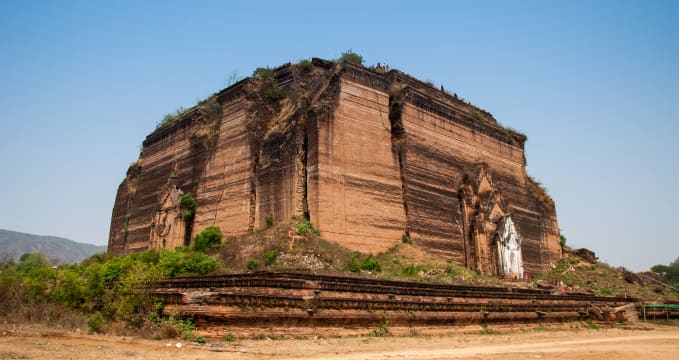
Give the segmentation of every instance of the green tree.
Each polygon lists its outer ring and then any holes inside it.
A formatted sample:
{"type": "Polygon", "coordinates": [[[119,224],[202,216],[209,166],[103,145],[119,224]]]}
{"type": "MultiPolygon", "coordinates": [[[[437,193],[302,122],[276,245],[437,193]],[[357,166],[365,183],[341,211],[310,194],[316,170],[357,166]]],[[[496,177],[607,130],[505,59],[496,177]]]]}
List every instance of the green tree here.
{"type": "Polygon", "coordinates": [[[56,281],[54,287],[50,292],[50,299],[69,308],[77,309],[83,307],[87,299],[86,292],[87,279],[82,276],[83,269],[77,266],[67,266],[59,269],[56,276],[56,281]]]}
{"type": "Polygon", "coordinates": [[[679,257],[667,265],[657,264],[650,269],[661,276],[663,282],[674,285],[679,285],[679,257]]]}
{"type": "Polygon", "coordinates": [[[35,269],[46,267],[52,267],[44,253],[24,253],[20,258],[18,263],[16,267],[17,271],[21,273],[26,274],[35,269]]]}
{"type": "Polygon", "coordinates": [[[206,228],[200,233],[195,237],[194,242],[193,249],[199,251],[206,252],[209,248],[217,246],[221,244],[222,236],[221,229],[218,227],[211,226],[206,228]]]}
{"type": "Polygon", "coordinates": [[[184,252],[163,250],[161,253],[160,260],[158,264],[158,268],[162,276],[171,277],[188,274],[191,275],[205,275],[214,271],[217,269],[217,259],[203,253],[191,252],[184,252]]]}
{"type": "Polygon", "coordinates": [[[48,289],[52,288],[56,279],[56,273],[44,254],[40,253],[30,253],[21,255],[19,262],[16,267],[17,272],[22,282],[22,285],[29,295],[32,300],[37,301],[43,300],[48,294],[48,289]]]}

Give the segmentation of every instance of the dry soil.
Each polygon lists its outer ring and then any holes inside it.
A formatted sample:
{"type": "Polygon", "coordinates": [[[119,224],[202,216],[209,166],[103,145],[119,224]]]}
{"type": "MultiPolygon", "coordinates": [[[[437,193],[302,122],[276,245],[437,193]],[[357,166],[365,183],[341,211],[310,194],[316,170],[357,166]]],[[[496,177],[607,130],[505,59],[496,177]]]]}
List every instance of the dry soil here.
{"type": "Polygon", "coordinates": [[[230,342],[214,339],[203,345],[187,343],[180,340],[154,340],[106,335],[88,335],[81,333],[31,327],[18,328],[10,325],[0,326],[0,359],[177,359],[258,359],[263,358],[286,359],[504,359],[679,359],[679,327],[641,325],[630,328],[548,330],[536,329],[524,331],[512,331],[489,334],[471,333],[460,333],[429,336],[416,336],[313,338],[298,340],[239,340],[230,342]]]}

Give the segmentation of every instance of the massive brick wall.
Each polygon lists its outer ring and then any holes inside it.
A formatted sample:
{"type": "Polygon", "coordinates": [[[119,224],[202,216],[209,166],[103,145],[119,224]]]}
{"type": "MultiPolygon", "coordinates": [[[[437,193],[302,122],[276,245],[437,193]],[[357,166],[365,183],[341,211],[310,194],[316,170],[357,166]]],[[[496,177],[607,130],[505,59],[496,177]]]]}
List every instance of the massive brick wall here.
{"type": "Polygon", "coordinates": [[[392,150],[389,116],[388,95],[383,91],[342,79],[337,105],[332,115],[317,119],[315,128],[317,140],[314,144],[315,148],[314,187],[309,196],[311,221],[327,239],[339,242],[350,248],[375,253],[384,251],[400,242],[405,229],[405,218],[398,161],[392,150]]]}
{"type": "MultiPolygon", "coordinates": [[[[162,206],[166,195],[170,194],[170,190],[177,187],[187,192],[195,192],[205,163],[206,151],[202,148],[191,144],[191,117],[179,122],[171,131],[157,132],[155,137],[146,138],[140,159],[128,169],[128,176],[120,186],[113,213],[109,244],[109,251],[116,253],[146,249],[153,238],[152,233],[158,229],[158,224],[154,221],[158,212],[163,212],[162,206]]],[[[184,225],[171,220],[164,227],[170,235],[165,246],[172,247],[184,244],[184,225]]]]}
{"type": "Polygon", "coordinates": [[[245,132],[248,115],[241,96],[223,99],[222,116],[215,149],[208,161],[195,196],[198,204],[196,212],[194,234],[209,226],[219,226],[224,236],[236,236],[241,235],[249,229],[251,221],[251,207],[250,200],[253,183],[253,159],[250,140],[245,132]]]}
{"type": "Polygon", "coordinates": [[[501,194],[508,205],[502,212],[512,215],[524,239],[523,248],[526,270],[535,272],[546,260],[555,261],[555,255],[542,253],[547,241],[544,225],[552,215],[539,208],[538,201],[529,191],[522,145],[505,143],[488,135],[476,132],[450,121],[442,116],[428,111],[406,101],[403,112],[403,122],[407,136],[406,159],[405,163],[409,227],[412,239],[423,246],[449,256],[458,263],[464,264],[464,221],[459,196],[465,175],[476,175],[476,164],[486,165],[493,180],[493,187],[501,194]]]}
{"type": "Polygon", "coordinates": [[[128,175],[120,185],[113,210],[108,251],[116,254],[156,247],[172,248],[189,243],[194,233],[208,226],[219,226],[226,236],[237,236],[247,231],[250,223],[250,204],[252,165],[250,145],[245,126],[247,115],[240,95],[222,98],[222,113],[215,136],[215,143],[209,149],[196,135],[203,125],[199,114],[193,112],[170,126],[156,130],[145,139],[140,157],[128,170],[128,175]],[[178,206],[178,195],[190,193],[198,203],[193,225],[187,229],[178,206]]]}
{"type": "Polygon", "coordinates": [[[254,227],[259,229],[266,226],[266,217],[270,216],[277,221],[287,220],[294,216],[303,216],[305,212],[302,202],[305,196],[305,177],[306,169],[305,158],[304,129],[296,128],[283,133],[275,134],[263,140],[259,151],[255,183],[256,193],[255,197],[256,205],[254,223],[254,227]]]}
{"type": "Polygon", "coordinates": [[[228,237],[265,227],[268,215],[281,222],[295,216],[308,216],[323,237],[359,251],[377,253],[397,245],[405,233],[420,247],[443,255],[457,263],[489,273],[496,273],[497,225],[502,217],[511,216],[521,237],[525,270],[532,272],[542,270],[561,256],[558,225],[552,201],[525,173],[524,136],[500,126],[490,114],[398,71],[376,71],[350,64],[336,66],[316,61],[317,70],[305,80],[290,64],[284,69],[284,83],[294,90],[298,81],[304,99],[279,105],[270,116],[263,112],[261,98],[253,97],[254,81],[247,80],[222,91],[217,97],[222,110],[209,147],[197,134],[204,132],[206,121],[199,111],[193,111],[175,123],[148,136],[139,160],[132,166],[119,189],[112,215],[109,251],[115,253],[181,245],[207,226],[219,226],[228,237]],[[192,226],[184,224],[176,198],[190,191],[199,205],[192,226]]]}

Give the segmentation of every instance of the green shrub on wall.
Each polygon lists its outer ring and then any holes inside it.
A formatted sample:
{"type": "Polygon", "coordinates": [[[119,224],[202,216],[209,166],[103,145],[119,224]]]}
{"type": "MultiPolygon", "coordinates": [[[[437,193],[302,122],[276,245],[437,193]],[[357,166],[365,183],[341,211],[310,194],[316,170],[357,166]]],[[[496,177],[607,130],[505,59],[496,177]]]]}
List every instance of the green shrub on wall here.
{"type": "Polygon", "coordinates": [[[194,218],[197,204],[193,197],[191,193],[187,193],[180,196],[179,201],[180,208],[182,211],[182,217],[186,223],[192,222],[194,218]]]}
{"type": "Polygon", "coordinates": [[[195,200],[189,192],[180,196],[179,201],[179,205],[182,212],[182,217],[184,221],[185,232],[184,237],[184,245],[188,246],[190,242],[196,210],[197,204],[195,200]]]}

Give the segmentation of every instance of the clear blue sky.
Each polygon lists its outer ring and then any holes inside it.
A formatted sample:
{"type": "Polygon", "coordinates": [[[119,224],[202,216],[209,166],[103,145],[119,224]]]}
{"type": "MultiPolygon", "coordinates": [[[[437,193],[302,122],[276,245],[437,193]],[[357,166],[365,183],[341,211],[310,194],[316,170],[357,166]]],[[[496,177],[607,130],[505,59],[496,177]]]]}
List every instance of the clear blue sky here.
{"type": "Polygon", "coordinates": [[[335,58],[348,48],[363,55],[367,64],[382,62],[445,88],[492,112],[501,123],[527,133],[528,172],[542,182],[556,201],[560,227],[572,246],[591,248],[609,264],[643,270],[657,263],[667,263],[679,256],[675,208],[679,201],[679,14],[679,1],[443,1],[437,2],[373,1],[237,2],[213,1],[0,1],[0,110],[0,228],[66,237],[83,243],[106,244],[115,192],[129,164],[137,158],[141,142],[165,113],[193,105],[197,100],[225,87],[232,75],[247,76],[257,67],[314,57],[335,58]]]}

